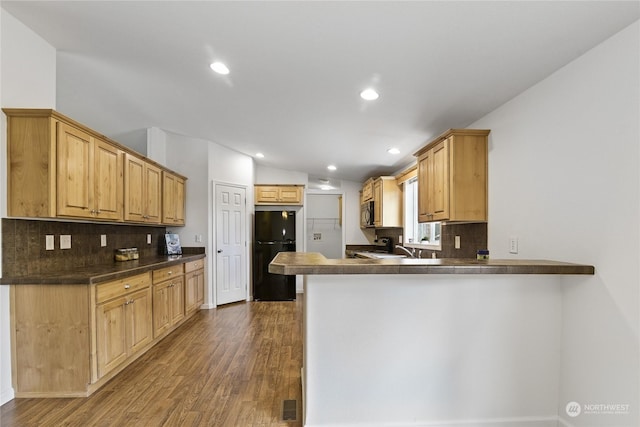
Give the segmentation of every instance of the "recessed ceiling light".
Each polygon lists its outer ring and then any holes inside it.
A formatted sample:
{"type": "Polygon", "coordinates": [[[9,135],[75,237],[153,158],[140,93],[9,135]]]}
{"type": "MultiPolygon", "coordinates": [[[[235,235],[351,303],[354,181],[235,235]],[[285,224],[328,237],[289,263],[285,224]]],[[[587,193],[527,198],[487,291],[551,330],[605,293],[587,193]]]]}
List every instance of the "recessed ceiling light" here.
{"type": "Polygon", "coordinates": [[[390,148],[386,151],[391,154],[392,154],[396,155],[394,154],[399,154],[400,152],[401,151],[397,148],[390,148]]]}
{"type": "Polygon", "coordinates": [[[229,74],[230,70],[228,68],[224,63],[220,62],[215,62],[211,64],[210,63],[210,68],[214,71],[219,74],[225,75],[229,74]]]}
{"type": "Polygon", "coordinates": [[[337,167],[334,165],[331,165],[327,166],[327,168],[328,170],[333,171],[337,170],[337,167]]]}
{"type": "Polygon", "coordinates": [[[378,99],[379,95],[374,89],[370,88],[363,90],[360,94],[361,98],[365,100],[374,100],[378,99]]]}
{"type": "Polygon", "coordinates": [[[263,158],[265,157],[263,153],[259,152],[254,155],[258,158],[263,158]]]}

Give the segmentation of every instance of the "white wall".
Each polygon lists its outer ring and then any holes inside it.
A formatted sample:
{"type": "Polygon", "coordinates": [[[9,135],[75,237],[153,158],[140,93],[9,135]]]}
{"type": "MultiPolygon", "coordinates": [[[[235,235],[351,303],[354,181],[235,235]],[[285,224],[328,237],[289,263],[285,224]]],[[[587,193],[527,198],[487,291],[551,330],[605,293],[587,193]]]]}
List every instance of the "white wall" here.
{"type": "Polygon", "coordinates": [[[343,227],[340,221],[342,207],[339,202],[339,198],[342,194],[313,193],[306,196],[306,233],[305,252],[321,252],[326,258],[344,258],[343,232],[343,227]]]}
{"type": "MultiPolygon", "coordinates": [[[[0,103],[3,108],[56,108],[56,52],[54,48],[0,7],[0,103]]],[[[9,293],[8,286],[0,286],[0,405],[13,398],[14,394],[11,384],[11,362],[9,326],[9,293]]],[[[6,218],[6,118],[3,113],[0,122],[0,216],[6,218]]],[[[3,256],[0,251],[0,263],[3,256]]]]}
{"type": "Polygon", "coordinates": [[[566,426],[638,426],[640,355],[638,349],[640,261],[640,158],[639,145],[640,89],[639,26],[637,22],[469,127],[491,129],[489,161],[489,248],[494,258],[543,258],[594,264],[596,276],[563,279],[562,357],[558,411],[566,426]],[[565,414],[565,405],[572,400],[581,404],[630,404],[630,415],[584,414],[571,418],[565,414]],[[508,254],[509,236],[518,236],[520,254],[508,254]]]}

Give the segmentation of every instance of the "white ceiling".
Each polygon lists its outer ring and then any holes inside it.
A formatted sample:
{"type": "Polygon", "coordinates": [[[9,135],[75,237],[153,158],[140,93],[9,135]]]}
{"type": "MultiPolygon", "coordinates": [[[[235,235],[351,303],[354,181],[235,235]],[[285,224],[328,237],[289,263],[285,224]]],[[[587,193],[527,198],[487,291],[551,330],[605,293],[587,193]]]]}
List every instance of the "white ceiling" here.
{"type": "Polygon", "coordinates": [[[57,110],[117,140],[122,135],[153,126],[172,132],[213,141],[254,157],[259,150],[267,156],[259,164],[305,172],[312,176],[361,181],[372,175],[391,173],[410,163],[414,151],[447,128],[464,128],[636,20],[640,17],[638,1],[445,2],[349,1],[336,2],[148,1],[137,2],[63,1],[2,1],[2,7],[58,49],[57,110]],[[380,91],[380,98],[372,103],[359,99],[359,92],[370,85],[380,91]],[[214,74],[208,65],[215,60],[224,61],[232,71],[227,77],[214,74]],[[392,146],[402,150],[396,157],[385,151],[392,146]],[[339,170],[328,173],[326,165],[335,164],[339,170]]]}

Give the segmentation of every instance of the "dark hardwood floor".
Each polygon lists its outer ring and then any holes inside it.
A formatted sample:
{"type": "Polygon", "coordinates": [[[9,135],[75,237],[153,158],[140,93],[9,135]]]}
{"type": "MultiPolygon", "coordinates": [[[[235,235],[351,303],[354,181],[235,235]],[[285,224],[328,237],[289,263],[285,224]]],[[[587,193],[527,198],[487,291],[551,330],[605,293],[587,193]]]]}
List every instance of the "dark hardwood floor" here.
{"type": "Polygon", "coordinates": [[[238,303],[200,312],[88,398],[46,399],[14,399],[1,407],[1,426],[265,426],[301,427],[301,390],[300,371],[302,363],[302,303],[299,297],[297,302],[264,302],[238,303]],[[298,421],[282,421],[283,401],[292,399],[298,402],[298,421]]]}

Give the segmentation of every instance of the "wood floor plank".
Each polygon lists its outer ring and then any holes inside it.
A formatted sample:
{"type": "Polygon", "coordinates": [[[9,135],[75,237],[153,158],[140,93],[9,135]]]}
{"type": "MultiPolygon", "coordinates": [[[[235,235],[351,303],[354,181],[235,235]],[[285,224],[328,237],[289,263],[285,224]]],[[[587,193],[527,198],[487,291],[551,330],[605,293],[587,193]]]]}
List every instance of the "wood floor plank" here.
{"type": "Polygon", "coordinates": [[[297,302],[262,302],[238,303],[200,312],[150,350],[90,397],[66,399],[14,399],[1,407],[0,425],[4,427],[93,426],[159,426],[300,427],[302,421],[282,422],[282,401],[292,399],[301,402],[300,372],[302,361],[302,302],[299,298],[297,302]]]}

